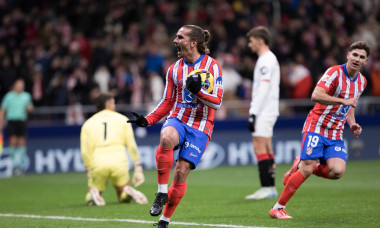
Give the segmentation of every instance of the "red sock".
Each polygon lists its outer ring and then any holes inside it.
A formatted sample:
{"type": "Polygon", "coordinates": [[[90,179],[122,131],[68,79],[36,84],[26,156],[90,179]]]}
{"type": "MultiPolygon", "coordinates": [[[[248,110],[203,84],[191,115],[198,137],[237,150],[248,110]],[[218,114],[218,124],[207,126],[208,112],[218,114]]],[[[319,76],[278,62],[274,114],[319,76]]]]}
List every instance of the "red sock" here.
{"type": "Polygon", "coordinates": [[[185,194],[187,186],[187,183],[180,183],[176,182],[173,180],[168,192],[168,202],[165,206],[163,214],[166,217],[171,218],[177,206],[185,194]]]}
{"type": "Polygon", "coordinates": [[[329,174],[329,169],[327,165],[325,164],[317,164],[317,165],[313,171],[313,174],[317,176],[325,178],[330,179],[329,174]]]}
{"type": "Polygon", "coordinates": [[[302,184],[306,179],[301,173],[299,170],[290,176],[282,192],[278,202],[281,205],[285,206],[291,198],[295,193],[296,191],[302,184]]]}
{"type": "Polygon", "coordinates": [[[257,161],[260,162],[260,161],[269,159],[269,154],[265,153],[257,155],[257,161]]]}
{"type": "Polygon", "coordinates": [[[157,148],[156,153],[156,157],[157,175],[158,183],[161,184],[168,184],[170,172],[173,164],[173,148],[165,148],[160,145],[157,148]]]}

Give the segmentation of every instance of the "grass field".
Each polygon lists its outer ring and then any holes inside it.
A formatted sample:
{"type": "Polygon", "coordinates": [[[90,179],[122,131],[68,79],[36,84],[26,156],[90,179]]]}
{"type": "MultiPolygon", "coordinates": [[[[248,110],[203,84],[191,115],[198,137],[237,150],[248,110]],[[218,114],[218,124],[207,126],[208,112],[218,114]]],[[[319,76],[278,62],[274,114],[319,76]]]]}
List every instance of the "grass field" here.
{"type": "MultiPolygon", "coordinates": [[[[250,226],[255,227],[380,227],[380,161],[370,161],[358,162],[349,162],[345,176],[340,180],[327,180],[313,176],[306,181],[287,206],[287,212],[295,218],[288,220],[276,220],[269,217],[269,209],[273,206],[277,199],[267,199],[259,201],[245,201],[244,196],[250,194],[259,187],[258,175],[256,166],[235,167],[222,167],[209,170],[193,171],[190,175],[186,194],[172,218],[171,227],[246,227],[250,226]]],[[[5,179],[0,179],[0,227],[150,227],[159,218],[151,217],[148,212],[156,191],[155,171],[145,171],[147,181],[139,188],[149,199],[149,205],[127,204],[118,204],[113,187],[109,184],[104,194],[107,205],[103,207],[89,207],[85,205],[84,198],[86,190],[86,175],[82,173],[30,175],[5,179]],[[24,215],[30,215],[43,216],[31,218],[24,215]]],[[[278,165],[277,189],[280,193],[283,188],[281,175],[289,169],[291,165],[278,165]]]]}

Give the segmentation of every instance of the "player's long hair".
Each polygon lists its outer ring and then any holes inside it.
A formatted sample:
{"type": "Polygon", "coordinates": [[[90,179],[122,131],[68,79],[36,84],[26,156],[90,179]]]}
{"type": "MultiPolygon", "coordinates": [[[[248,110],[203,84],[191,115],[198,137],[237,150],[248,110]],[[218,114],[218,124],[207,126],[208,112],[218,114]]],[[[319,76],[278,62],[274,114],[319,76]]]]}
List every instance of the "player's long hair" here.
{"type": "Polygon", "coordinates": [[[208,30],[204,30],[200,27],[196,25],[184,25],[183,28],[186,28],[190,30],[189,35],[191,41],[197,41],[197,49],[200,54],[209,54],[210,52],[209,48],[207,46],[208,42],[210,41],[211,35],[209,31],[208,30]]]}

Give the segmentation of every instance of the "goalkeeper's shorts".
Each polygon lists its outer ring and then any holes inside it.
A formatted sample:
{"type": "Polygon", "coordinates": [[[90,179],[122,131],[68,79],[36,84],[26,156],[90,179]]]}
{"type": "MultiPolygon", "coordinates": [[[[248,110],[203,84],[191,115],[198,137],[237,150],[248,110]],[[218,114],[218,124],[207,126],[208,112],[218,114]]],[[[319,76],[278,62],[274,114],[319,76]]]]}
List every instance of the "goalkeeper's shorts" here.
{"type": "Polygon", "coordinates": [[[119,162],[115,161],[113,162],[109,162],[105,161],[104,163],[96,162],[94,162],[90,169],[91,174],[91,178],[89,182],[90,187],[96,187],[99,191],[103,191],[106,187],[109,178],[111,180],[113,184],[113,185],[118,187],[123,186],[128,183],[130,177],[129,176],[129,169],[127,164],[123,162],[119,162]]]}

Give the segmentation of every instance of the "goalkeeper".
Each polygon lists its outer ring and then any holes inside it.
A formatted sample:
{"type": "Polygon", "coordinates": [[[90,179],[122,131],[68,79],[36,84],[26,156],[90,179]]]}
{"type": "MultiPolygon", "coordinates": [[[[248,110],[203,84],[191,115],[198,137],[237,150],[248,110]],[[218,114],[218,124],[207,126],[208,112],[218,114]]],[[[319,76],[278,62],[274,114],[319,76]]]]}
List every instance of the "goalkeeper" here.
{"type": "Polygon", "coordinates": [[[105,189],[108,179],[111,179],[117,194],[119,202],[128,202],[132,199],[139,204],[147,204],[148,202],[144,194],[133,188],[130,184],[128,161],[128,157],[126,153],[126,146],[134,164],[134,173],[132,179],[132,184],[136,187],[140,186],[145,180],[136,144],[132,127],[127,122],[128,118],[116,112],[115,111],[115,100],[111,94],[100,94],[96,100],[96,107],[98,112],[86,121],[83,125],[81,131],[80,139],[82,159],[88,176],[88,192],[86,196],[86,200],[89,205],[94,205],[101,206],[105,205],[105,201],[102,196],[102,193],[105,189]]]}

